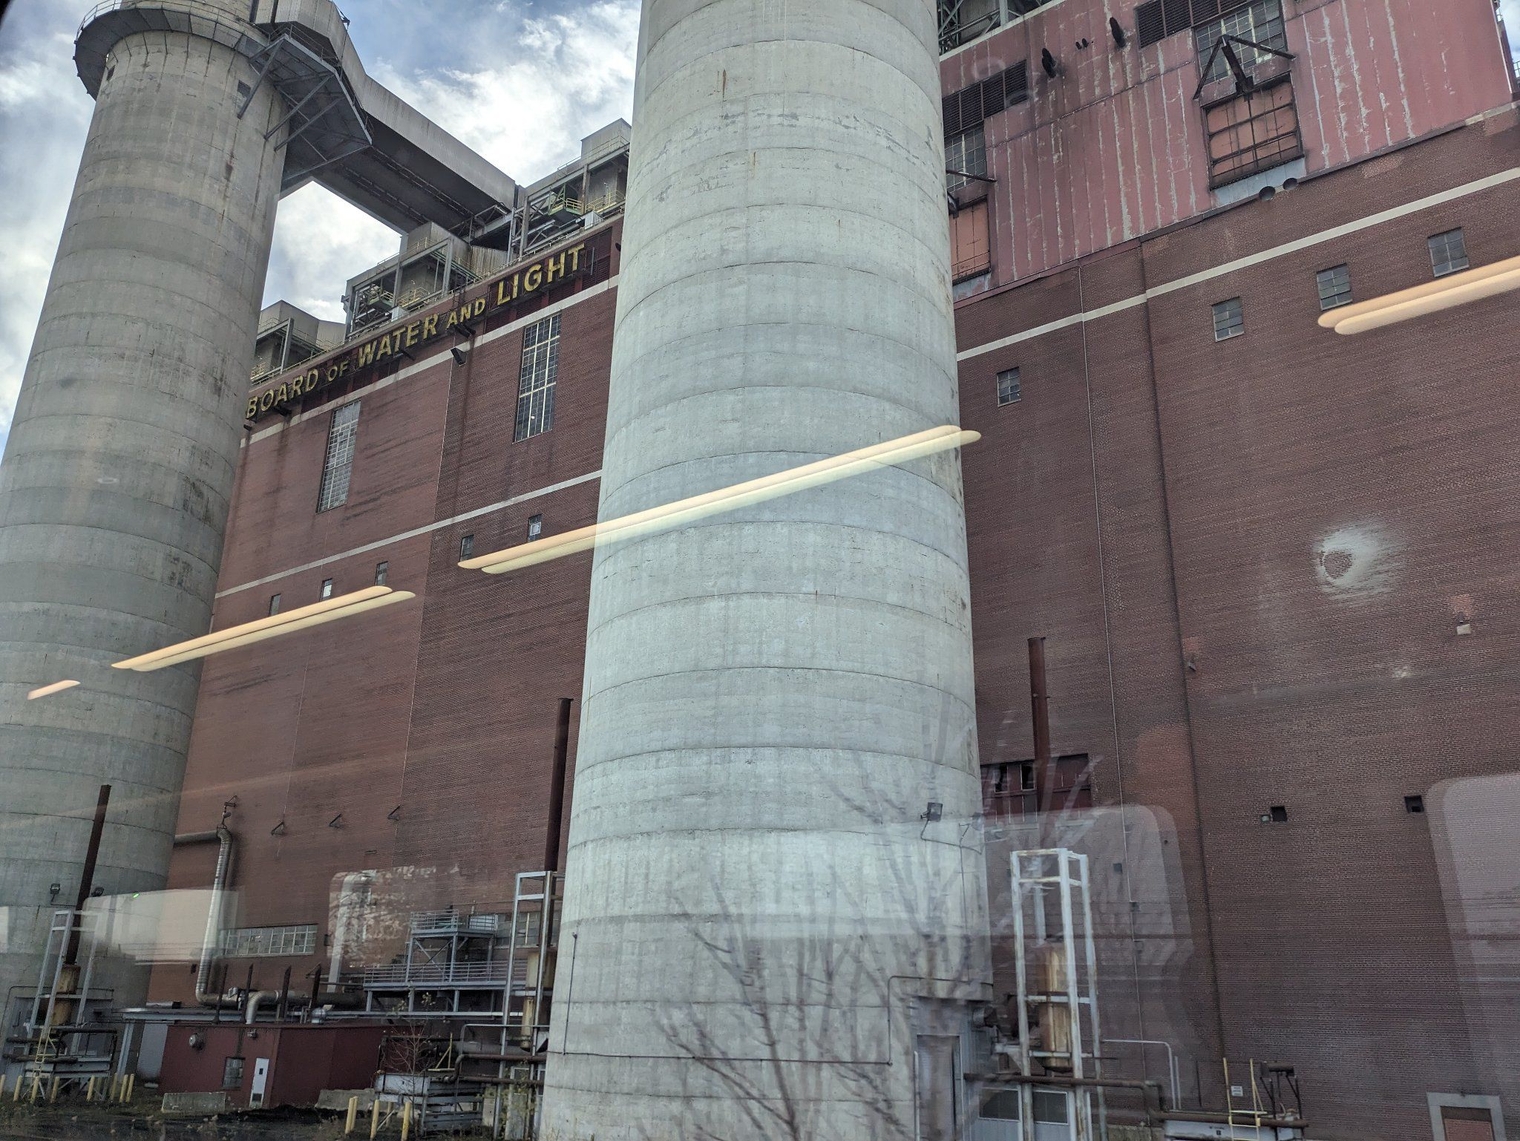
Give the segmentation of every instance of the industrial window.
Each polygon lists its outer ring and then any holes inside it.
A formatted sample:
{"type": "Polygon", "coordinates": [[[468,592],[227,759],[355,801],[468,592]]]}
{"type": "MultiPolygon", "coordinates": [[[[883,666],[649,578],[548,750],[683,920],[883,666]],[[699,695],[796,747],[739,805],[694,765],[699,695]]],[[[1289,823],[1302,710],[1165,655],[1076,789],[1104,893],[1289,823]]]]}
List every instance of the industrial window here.
{"type": "Polygon", "coordinates": [[[552,430],[560,335],[560,316],[556,314],[529,326],[524,335],[514,440],[520,441],[552,430]]]}
{"type": "Polygon", "coordinates": [[[997,403],[999,407],[1020,401],[1021,396],[1020,370],[1017,366],[1010,369],[1002,371],[997,374],[997,403]]]}
{"type": "Polygon", "coordinates": [[[311,954],[315,951],[316,926],[312,924],[301,925],[232,929],[224,933],[222,944],[224,955],[234,958],[285,956],[298,956],[311,954]]]}
{"type": "Polygon", "coordinates": [[[985,119],[1026,101],[1029,95],[1027,62],[1022,61],[988,78],[944,97],[942,107],[945,137],[947,142],[956,136],[981,126],[985,119]]]}
{"type": "Polygon", "coordinates": [[[1462,227],[1430,237],[1428,241],[1434,276],[1440,277],[1468,269],[1470,264],[1465,248],[1465,237],[1462,227]]]}
{"type": "Polygon", "coordinates": [[[984,130],[981,124],[947,137],[946,152],[946,182],[948,190],[956,190],[975,180],[966,176],[985,176],[987,171],[984,130]]]}
{"type": "Polygon", "coordinates": [[[224,1061],[224,1068],[222,1086],[223,1090],[235,1090],[241,1088],[244,1071],[244,1057],[227,1057],[224,1061]]]}
{"type": "Polygon", "coordinates": [[[323,580],[320,591],[320,600],[326,600],[332,598],[334,587],[334,580],[330,578],[323,580]]]}
{"type": "Polygon", "coordinates": [[[952,255],[952,280],[957,283],[987,273],[991,267],[988,203],[984,200],[959,209],[950,218],[952,255]]]}
{"type": "MultiPolygon", "coordinates": [[[[1252,0],[1247,5],[1213,19],[1204,16],[1194,32],[1200,67],[1207,67],[1207,72],[1200,77],[1205,84],[1227,77],[1232,71],[1223,49],[1216,53],[1215,47],[1222,37],[1228,36],[1234,39],[1286,51],[1288,47],[1285,26],[1280,0],[1252,0]]],[[[1249,71],[1274,58],[1271,53],[1260,51],[1232,42],[1230,46],[1245,69],[1249,71]]],[[[1197,16],[1199,5],[1195,3],[1194,11],[1197,16]]]]}
{"type": "Polygon", "coordinates": [[[1136,32],[1139,47],[1145,47],[1224,14],[1249,5],[1253,0],[1150,0],[1135,8],[1136,32]]]}
{"type": "Polygon", "coordinates": [[[525,911],[518,914],[518,924],[514,934],[514,942],[517,947],[529,947],[537,945],[539,938],[540,915],[536,912],[525,911]]]}
{"type": "Polygon", "coordinates": [[[530,540],[539,538],[542,534],[543,526],[543,519],[541,514],[530,516],[527,528],[527,535],[530,540]]]}
{"type": "Polygon", "coordinates": [[[271,616],[278,614],[280,610],[282,597],[278,592],[270,597],[268,609],[268,614],[271,616]]]}
{"type": "Polygon", "coordinates": [[[1204,112],[1209,160],[1210,187],[1217,188],[1300,158],[1304,154],[1291,81],[1284,77],[1270,85],[1245,94],[1232,95],[1207,107],[1204,112]]]}
{"type": "Polygon", "coordinates": [[[460,541],[460,559],[467,559],[473,557],[474,545],[474,538],[473,534],[465,534],[460,541]]]}
{"type": "Polygon", "coordinates": [[[1237,297],[1213,305],[1213,323],[1216,342],[1242,335],[1244,331],[1243,303],[1241,298],[1237,297]]]}
{"type": "Polygon", "coordinates": [[[1316,274],[1320,307],[1323,311],[1350,304],[1353,299],[1349,266],[1344,264],[1320,271],[1316,274]]]}
{"type": "Polygon", "coordinates": [[[332,415],[327,449],[320,486],[318,512],[345,504],[348,494],[360,406],[360,401],[354,401],[337,409],[332,415]]]}
{"type": "Polygon", "coordinates": [[[388,578],[388,561],[383,561],[376,564],[374,583],[378,586],[386,585],[388,578]]]}
{"type": "Polygon", "coordinates": [[[1407,795],[1403,798],[1407,814],[1423,814],[1425,810],[1423,795],[1407,795]]]}

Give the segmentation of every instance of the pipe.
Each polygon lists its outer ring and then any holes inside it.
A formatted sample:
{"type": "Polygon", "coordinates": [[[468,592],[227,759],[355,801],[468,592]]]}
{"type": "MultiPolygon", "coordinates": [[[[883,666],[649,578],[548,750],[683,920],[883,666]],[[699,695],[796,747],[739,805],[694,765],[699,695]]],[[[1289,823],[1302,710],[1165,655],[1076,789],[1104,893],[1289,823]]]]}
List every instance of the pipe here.
{"type": "Polygon", "coordinates": [[[546,871],[553,872],[558,870],[567,762],[568,739],[573,698],[560,698],[559,703],[558,720],[553,758],[553,767],[544,862],[542,866],[546,871]]]}
{"type": "Polygon", "coordinates": [[[1050,799],[1054,782],[1050,773],[1051,755],[1049,716],[1049,702],[1044,653],[1045,637],[1030,637],[1028,641],[1028,648],[1034,751],[1034,769],[1036,809],[1043,817],[1051,808],[1050,799]]]}
{"type": "Polygon", "coordinates": [[[1158,1105],[1158,1114],[1166,1111],[1160,1106],[1165,1093],[1160,1082],[1145,1079],[1093,1078],[1079,1078],[1050,1075],[1024,1075],[1012,1072],[1000,1072],[992,1074],[965,1074],[965,1080],[992,1087],[1000,1085],[1027,1085],[1045,1088],[1107,1088],[1134,1089],[1146,1094],[1146,1107],[1149,1112],[1149,1094],[1155,1093],[1158,1105]]]}
{"type": "Polygon", "coordinates": [[[93,878],[96,868],[106,814],[112,787],[108,784],[101,784],[75,906],[76,919],[72,928],[64,962],[71,966],[77,963],[80,938],[80,918],[93,886],[93,878]]]}
{"type": "MultiPolygon", "coordinates": [[[[1139,1039],[1126,1039],[1108,1038],[1103,1041],[1112,1044],[1130,1044],[1143,1046],[1160,1045],[1166,1050],[1168,1061],[1168,1076],[1171,1089],[1171,1105],[1174,1110],[1180,1108],[1180,1077],[1173,1049],[1170,1043],[1163,1040],[1139,1039]]],[[[1144,1066],[1144,1054],[1142,1050],[1142,1068],[1149,1068],[1144,1066]]]]}
{"type": "Polygon", "coordinates": [[[219,846],[206,927],[196,975],[196,1000],[203,1006],[220,1005],[221,995],[207,989],[221,932],[222,906],[231,866],[235,842],[234,835],[221,823],[214,831],[176,835],[173,842],[175,847],[186,846],[217,841],[219,846]]]}
{"type": "Polygon", "coordinates": [[[245,1004],[245,1025],[251,1025],[255,1022],[259,1004],[265,1000],[278,1000],[280,992],[271,990],[259,990],[249,992],[245,1004]]]}

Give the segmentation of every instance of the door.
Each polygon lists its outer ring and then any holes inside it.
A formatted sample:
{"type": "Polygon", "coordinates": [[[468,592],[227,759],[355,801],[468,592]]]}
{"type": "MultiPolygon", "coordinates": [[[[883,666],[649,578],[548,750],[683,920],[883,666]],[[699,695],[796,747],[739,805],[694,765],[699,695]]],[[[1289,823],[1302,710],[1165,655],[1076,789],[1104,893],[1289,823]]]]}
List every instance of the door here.
{"type": "Polygon", "coordinates": [[[250,1109],[258,1109],[264,1105],[266,1094],[270,1064],[270,1058],[258,1058],[256,1060],[249,1102],[250,1109]]]}

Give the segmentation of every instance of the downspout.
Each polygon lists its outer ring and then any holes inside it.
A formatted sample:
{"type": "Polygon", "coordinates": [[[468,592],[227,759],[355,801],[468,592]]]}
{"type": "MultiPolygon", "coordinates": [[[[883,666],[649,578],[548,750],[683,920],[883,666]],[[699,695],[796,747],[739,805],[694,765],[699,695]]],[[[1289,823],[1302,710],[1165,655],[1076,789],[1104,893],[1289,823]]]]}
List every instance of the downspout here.
{"type": "Polygon", "coordinates": [[[189,846],[216,841],[219,846],[205,931],[196,976],[196,1000],[203,1006],[219,1005],[221,996],[204,988],[211,986],[212,968],[221,933],[223,902],[230,874],[235,842],[233,834],[222,824],[213,831],[175,835],[173,843],[175,847],[189,846]]]}

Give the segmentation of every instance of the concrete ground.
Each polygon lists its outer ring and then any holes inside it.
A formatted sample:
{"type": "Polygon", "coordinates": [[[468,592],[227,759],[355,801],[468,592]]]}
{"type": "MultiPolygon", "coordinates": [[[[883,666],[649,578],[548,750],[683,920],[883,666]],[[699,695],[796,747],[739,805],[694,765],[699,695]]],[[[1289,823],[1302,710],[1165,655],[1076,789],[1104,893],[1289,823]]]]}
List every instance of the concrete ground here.
{"type": "Polygon", "coordinates": [[[159,1098],[141,1098],[129,1105],[89,1105],[77,1103],[37,1107],[0,1102],[0,1141],[93,1141],[112,1138],[134,1138],[143,1141],[335,1141],[342,1137],[342,1119],[333,1115],[294,1111],[202,1117],[165,1117],[159,1110],[159,1098]]]}

